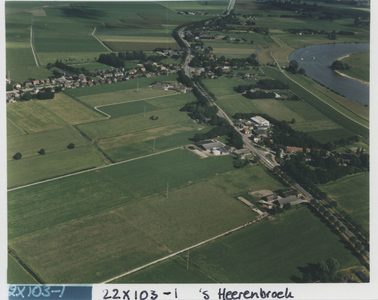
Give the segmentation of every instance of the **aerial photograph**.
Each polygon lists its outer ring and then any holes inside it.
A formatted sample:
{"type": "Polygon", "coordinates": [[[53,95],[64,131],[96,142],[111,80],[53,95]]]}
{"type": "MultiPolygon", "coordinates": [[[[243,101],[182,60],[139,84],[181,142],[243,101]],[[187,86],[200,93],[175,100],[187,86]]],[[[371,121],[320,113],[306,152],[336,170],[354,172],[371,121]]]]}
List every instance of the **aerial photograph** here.
{"type": "Polygon", "coordinates": [[[7,284],[230,284],[234,283],[283,284],[330,283],[344,285],[370,283],[370,216],[369,193],[370,161],[369,110],[371,0],[187,0],[183,1],[4,1],[5,18],[6,124],[7,188],[7,284]]]}

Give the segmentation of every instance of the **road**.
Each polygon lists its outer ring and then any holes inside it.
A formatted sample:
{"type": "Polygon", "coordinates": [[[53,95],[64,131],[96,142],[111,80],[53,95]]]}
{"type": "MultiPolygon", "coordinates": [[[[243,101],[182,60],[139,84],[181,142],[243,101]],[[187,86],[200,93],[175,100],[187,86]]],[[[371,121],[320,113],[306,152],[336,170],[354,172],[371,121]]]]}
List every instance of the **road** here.
{"type": "Polygon", "coordinates": [[[228,16],[230,13],[232,9],[233,11],[234,6],[236,2],[236,0],[230,0],[229,4],[226,10],[227,11],[226,15],[228,16]]]}

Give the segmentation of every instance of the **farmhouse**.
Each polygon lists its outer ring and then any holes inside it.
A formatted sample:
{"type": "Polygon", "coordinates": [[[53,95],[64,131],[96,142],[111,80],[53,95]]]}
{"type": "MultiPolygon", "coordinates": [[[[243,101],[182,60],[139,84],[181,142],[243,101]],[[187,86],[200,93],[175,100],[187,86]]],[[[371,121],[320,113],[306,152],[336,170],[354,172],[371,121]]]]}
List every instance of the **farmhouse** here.
{"type": "MultiPolygon", "coordinates": [[[[286,149],[287,152],[295,153],[298,152],[303,152],[303,148],[299,147],[297,147],[287,146],[286,149]]],[[[306,152],[310,153],[308,152],[311,152],[311,150],[312,149],[308,148],[307,147],[306,152]]]]}
{"type": "Polygon", "coordinates": [[[251,120],[253,123],[259,126],[268,126],[268,127],[270,126],[270,122],[269,121],[265,119],[260,116],[254,116],[256,117],[252,117],[251,120]]]}

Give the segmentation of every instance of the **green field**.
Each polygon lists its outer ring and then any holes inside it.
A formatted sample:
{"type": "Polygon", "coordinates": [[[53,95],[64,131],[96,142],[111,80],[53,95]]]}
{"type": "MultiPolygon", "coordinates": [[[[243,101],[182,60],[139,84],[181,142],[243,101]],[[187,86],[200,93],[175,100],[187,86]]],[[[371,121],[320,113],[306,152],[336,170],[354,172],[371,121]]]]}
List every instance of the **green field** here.
{"type": "MultiPolygon", "coordinates": [[[[117,103],[121,103],[135,101],[150,101],[150,99],[168,96],[173,96],[173,98],[178,98],[178,93],[171,91],[167,91],[160,89],[153,89],[145,87],[146,88],[138,88],[138,93],[136,90],[124,89],[126,90],[111,91],[92,95],[82,96],[76,97],[81,101],[86,104],[93,107],[99,107],[99,108],[117,103]]],[[[181,94],[179,97],[182,98],[181,94]]],[[[194,96],[192,98],[194,101],[194,96]]]]}
{"type": "Polygon", "coordinates": [[[150,120],[148,114],[145,118],[143,112],[138,114],[111,119],[99,122],[79,125],[77,127],[88,136],[93,139],[98,139],[126,134],[132,132],[145,130],[164,126],[181,122],[188,120],[187,113],[183,112],[178,112],[176,108],[161,109],[156,113],[150,114],[160,118],[157,120],[150,120]]]}
{"type": "MultiPolygon", "coordinates": [[[[49,153],[49,148],[45,148],[46,154],[44,155],[36,155],[18,160],[14,160],[8,161],[7,169],[8,179],[8,188],[12,188],[17,187],[47,179],[53,178],[59,176],[68,174],[90,168],[101,166],[105,164],[105,159],[92,145],[85,145],[87,146],[78,147],[74,149],[67,149],[49,153]]],[[[40,148],[36,148],[36,152],[40,150],[40,148]]],[[[70,141],[66,144],[68,145],[70,141]]]]}
{"type": "Polygon", "coordinates": [[[70,127],[66,126],[59,129],[44,131],[26,135],[8,136],[7,143],[7,159],[12,160],[13,155],[17,152],[21,152],[23,157],[24,158],[32,156],[38,156],[41,155],[37,153],[41,148],[45,149],[46,153],[49,153],[66,150],[69,143],[74,143],[76,147],[83,146],[89,142],[75,130],[70,127]]]}
{"type": "Polygon", "coordinates": [[[7,116],[19,127],[28,133],[32,133],[49,130],[54,130],[62,127],[68,124],[76,124],[104,119],[103,115],[89,108],[75,100],[61,93],[55,95],[55,98],[51,100],[34,100],[26,102],[19,102],[7,106],[7,116]]]}
{"type": "MultiPolygon", "coordinates": [[[[9,192],[9,227],[10,247],[15,250],[22,260],[40,276],[50,282],[96,282],[118,274],[137,265],[178,250],[242,224],[256,217],[249,209],[226,193],[216,185],[210,185],[202,180],[232,170],[231,157],[215,157],[203,159],[187,151],[178,150],[125,163],[9,192]],[[72,269],[78,261],[88,265],[89,261],[98,261],[90,268],[83,268],[72,277],[72,269]],[[106,248],[90,246],[93,242],[98,244],[98,238],[116,243],[117,247],[106,248]],[[117,268],[102,268],[102,264],[110,262],[117,268]],[[167,182],[169,180],[169,198],[165,198],[167,182]],[[45,240],[46,247],[33,247],[45,240]],[[156,196],[140,201],[135,201],[150,195],[156,196]],[[135,250],[139,253],[138,258],[132,254],[135,250]],[[119,252],[120,247],[129,250],[119,252]],[[125,264],[119,264],[121,257],[125,264]],[[67,265],[67,258],[73,263],[67,265]],[[57,263],[51,264],[50,259],[57,263]],[[25,203],[20,208],[20,202],[25,203]],[[68,235],[62,232],[73,233],[68,235]],[[102,273],[106,269],[108,273],[102,273]]],[[[249,170],[256,174],[262,171],[257,166],[249,170]]]]}
{"type": "Polygon", "coordinates": [[[370,52],[362,52],[360,53],[355,53],[346,58],[343,58],[342,61],[343,62],[348,64],[350,68],[349,70],[345,70],[339,71],[349,76],[365,82],[369,82],[370,80],[370,52]]]}
{"type": "Polygon", "coordinates": [[[192,121],[188,121],[178,124],[174,124],[150,129],[114,137],[107,138],[99,140],[97,144],[113,161],[120,161],[151,154],[169,149],[185,146],[192,143],[189,139],[193,138],[196,133],[200,130],[204,133],[210,129],[210,127],[205,127],[194,124],[192,121]]]}
{"type": "MultiPolygon", "coordinates": [[[[341,127],[337,124],[320,113],[315,109],[303,101],[285,101],[273,99],[256,99],[252,100],[246,98],[241,95],[234,92],[234,95],[226,96],[218,96],[217,102],[220,106],[229,116],[233,116],[237,113],[243,112],[258,113],[264,113],[278,120],[283,120],[290,121],[294,118],[296,122],[290,126],[296,130],[307,132],[315,139],[320,142],[324,143],[353,135],[351,132],[341,127]]],[[[209,89],[215,93],[224,93],[231,92],[231,86],[223,85],[223,88],[216,90],[212,83],[217,80],[210,80],[205,83],[209,89]]],[[[240,84],[239,82],[233,82],[235,83],[240,84]]]]}
{"type": "Polygon", "coordinates": [[[8,258],[7,279],[7,283],[10,284],[16,284],[22,282],[26,284],[37,284],[37,283],[20,265],[9,255],[8,254],[8,258]]]}
{"type": "MultiPolygon", "coordinates": [[[[194,100],[193,94],[175,94],[177,93],[166,96],[162,96],[148,99],[144,100],[142,99],[113,105],[103,106],[99,107],[98,109],[114,117],[118,117],[130,115],[143,113],[143,115],[145,111],[147,117],[151,116],[151,112],[166,108],[175,107],[178,109],[182,108],[187,102],[194,100]]],[[[109,96],[116,101],[117,95],[106,95],[109,96]]]]}
{"type": "MultiPolygon", "coordinates": [[[[369,129],[347,118],[335,110],[330,106],[320,100],[287,78],[279,71],[268,67],[264,67],[264,72],[271,77],[277,79],[289,84],[291,90],[309,103],[322,113],[328,117],[342,126],[364,137],[369,137],[369,129]]],[[[345,111],[346,114],[351,115],[351,117],[358,118],[350,112],[346,110],[345,111]]],[[[362,120],[360,121],[363,123],[365,122],[362,120]]]]}
{"type": "Polygon", "coordinates": [[[11,119],[7,118],[7,135],[8,137],[13,136],[22,135],[26,133],[19,127],[19,126],[14,123],[11,119]]]}
{"type": "Polygon", "coordinates": [[[111,283],[162,283],[161,279],[154,275],[164,273],[168,265],[174,265],[171,276],[163,276],[167,283],[189,282],[206,283],[211,277],[215,282],[228,283],[293,283],[303,276],[297,267],[306,267],[308,263],[315,263],[326,260],[331,257],[335,258],[340,262],[340,269],[360,264],[358,260],[352,254],[349,249],[339,237],[317,217],[306,208],[297,209],[276,218],[274,221],[262,221],[204,245],[194,249],[190,250],[190,261],[188,271],[185,263],[187,252],[167,262],[163,262],[119,279],[111,283]],[[188,281],[189,273],[193,277],[188,281]]]}
{"type": "Polygon", "coordinates": [[[369,173],[363,173],[345,177],[336,181],[320,186],[320,188],[328,194],[328,198],[337,202],[338,206],[344,210],[360,225],[368,232],[370,231],[369,224],[370,224],[369,213],[369,173]]]}

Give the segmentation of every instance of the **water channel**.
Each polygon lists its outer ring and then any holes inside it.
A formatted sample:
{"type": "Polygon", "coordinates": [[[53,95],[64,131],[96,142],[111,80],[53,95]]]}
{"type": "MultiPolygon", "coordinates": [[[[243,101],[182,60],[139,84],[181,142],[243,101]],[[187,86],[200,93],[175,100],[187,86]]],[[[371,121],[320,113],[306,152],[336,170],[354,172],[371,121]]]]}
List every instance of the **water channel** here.
{"type": "Polygon", "coordinates": [[[319,82],[346,97],[365,105],[369,105],[369,84],[365,84],[357,80],[352,79],[339,75],[329,67],[335,60],[353,53],[370,51],[370,44],[366,43],[344,43],[342,44],[329,44],[309,46],[297,50],[292,53],[289,58],[291,60],[295,60],[299,63],[299,68],[304,68],[306,72],[307,76],[319,82]]]}

